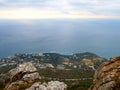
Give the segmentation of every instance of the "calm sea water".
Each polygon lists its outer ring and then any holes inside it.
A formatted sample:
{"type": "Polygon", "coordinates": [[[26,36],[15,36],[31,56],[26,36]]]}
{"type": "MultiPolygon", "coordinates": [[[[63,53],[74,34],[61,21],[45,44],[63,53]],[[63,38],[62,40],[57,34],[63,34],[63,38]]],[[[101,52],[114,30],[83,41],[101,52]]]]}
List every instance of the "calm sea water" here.
{"type": "Polygon", "coordinates": [[[69,54],[81,52],[92,52],[107,58],[112,56],[116,56],[120,55],[120,20],[118,19],[42,19],[38,20],[0,20],[0,57],[6,57],[10,55],[12,55],[16,53],[26,53],[45,52],[56,52],[64,54],[69,54]]]}

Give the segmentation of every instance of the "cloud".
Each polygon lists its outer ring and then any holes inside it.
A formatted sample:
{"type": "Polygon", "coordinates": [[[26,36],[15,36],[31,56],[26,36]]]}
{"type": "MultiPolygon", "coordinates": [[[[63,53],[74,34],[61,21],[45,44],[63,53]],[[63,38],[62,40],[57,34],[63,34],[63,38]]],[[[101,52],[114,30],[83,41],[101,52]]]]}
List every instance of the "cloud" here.
{"type": "Polygon", "coordinates": [[[18,9],[0,9],[0,19],[39,19],[43,18],[41,19],[48,18],[75,18],[73,19],[78,18],[116,18],[116,16],[106,15],[96,15],[92,13],[88,12],[84,12],[74,11],[67,13],[62,12],[57,10],[47,9],[30,8],[20,8],[18,9]]]}
{"type": "Polygon", "coordinates": [[[42,18],[40,17],[47,18],[54,18],[52,17],[59,18],[59,17],[63,18],[70,17],[68,18],[74,17],[78,18],[83,17],[88,17],[88,16],[92,18],[95,17],[103,17],[107,18],[111,17],[115,18],[119,18],[120,14],[120,0],[114,0],[116,1],[110,0],[61,0],[63,1],[59,0],[26,0],[0,0],[0,14],[1,12],[3,16],[0,15],[0,18],[6,18],[7,16],[13,18],[11,17],[20,18],[26,18],[27,14],[28,16],[28,18],[42,18]],[[17,13],[22,14],[23,12],[23,15],[17,15],[17,13]],[[40,15],[39,17],[37,16],[40,15]],[[6,12],[3,12],[4,11],[6,12]],[[9,13],[11,14],[8,14],[9,13]],[[31,15],[28,15],[29,14],[31,15]]]}
{"type": "Polygon", "coordinates": [[[116,1],[110,0],[76,0],[76,2],[75,2],[71,0],[70,1],[71,4],[74,8],[74,10],[83,10],[96,14],[109,15],[107,14],[111,15],[109,14],[114,15],[120,15],[119,11],[120,13],[120,0],[114,0],[116,1]],[[116,13],[114,12],[117,11],[116,13]]]}

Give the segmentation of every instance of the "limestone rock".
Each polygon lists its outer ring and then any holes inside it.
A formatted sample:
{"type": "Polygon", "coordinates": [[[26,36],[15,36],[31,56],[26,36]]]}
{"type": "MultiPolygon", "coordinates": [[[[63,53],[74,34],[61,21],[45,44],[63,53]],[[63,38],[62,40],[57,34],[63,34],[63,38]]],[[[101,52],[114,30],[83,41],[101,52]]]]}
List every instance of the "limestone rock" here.
{"type": "Polygon", "coordinates": [[[35,83],[29,88],[25,90],[67,90],[67,85],[65,83],[57,81],[52,81],[48,82],[48,84],[44,83],[43,84],[39,83],[35,83]]]}
{"type": "Polygon", "coordinates": [[[120,57],[113,57],[107,62],[106,62],[99,67],[96,71],[94,77],[93,84],[89,90],[120,90],[120,57]]]}
{"type": "Polygon", "coordinates": [[[38,72],[34,72],[34,73],[25,74],[22,79],[24,81],[31,82],[37,79],[40,79],[40,76],[38,72]]]}
{"type": "Polygon", "coordinates": [[[6,81],[6,85],[4,89],[5,90],[65,90],[67,89],[67,85],[65,83],[57,81],[53,81],[46,83],[41,84],[41,83],[37,81],[41,79],[41,78],[38,72],[37,71],[37,70],[32,63],[28,62],[26,63],[25,63],[18,65],[18,67],[9,71],[7,75],[6,81]],[[26,89],[27,88],[29,89],[26,89]]]}
{"type": "Polygon", "coordinates": [[[18,90],[21,85],[28,86],[29,86],[30,83],[34,83],[36,80],[40,80],[41,78],[38,72],[37,71],[37,70],[34,65],[30,62],[26,62],[28,63],[24,63],[17,66],[19,67],[15,67],[17,68],[11,70],[7,73],[5,83],[6,81],[6,88],[5,86],[4,90],[18,90]]]}

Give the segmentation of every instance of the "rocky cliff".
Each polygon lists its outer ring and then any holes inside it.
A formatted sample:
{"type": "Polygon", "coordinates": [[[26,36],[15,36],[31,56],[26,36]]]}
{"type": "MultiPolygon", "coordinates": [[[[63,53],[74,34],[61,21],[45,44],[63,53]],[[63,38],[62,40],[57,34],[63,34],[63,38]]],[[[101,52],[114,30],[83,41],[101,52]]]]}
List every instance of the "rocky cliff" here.
{"type": "Polygon", "coordinates": [[[6,86],[5,87],[3,90],[65,90],[67,89],[67,85],[65,83],[57,81],[49,81],[51,82],[41,84],[41,78],[35,67],[31,62],[26,62],[28,63],[24,63],[19,65],[14,69],[11,70],[6,74],[5,81],[6,86]]]}
{"type": "Polygon", "coordinates": [[[4,90],[17,90],[21,87],[20,86],[24,85],[22,86],[29,86],[29,85],[37,80],[40,80],[41,78],[38,72],[37,71],[37,70],[32,63],[28,62],[26,63],[25,63],[18,65],[18,67],[9,71],[6,76],[5,82],[6,84],[6,88],[5,86],[4,90]]]}
{"type": "Polygon", "coordinates": [[[89,90],[120,90],[120,57],[111,57],[109,61],[102,64],[96,71],[94,77],[93,84],[89,90]]]}

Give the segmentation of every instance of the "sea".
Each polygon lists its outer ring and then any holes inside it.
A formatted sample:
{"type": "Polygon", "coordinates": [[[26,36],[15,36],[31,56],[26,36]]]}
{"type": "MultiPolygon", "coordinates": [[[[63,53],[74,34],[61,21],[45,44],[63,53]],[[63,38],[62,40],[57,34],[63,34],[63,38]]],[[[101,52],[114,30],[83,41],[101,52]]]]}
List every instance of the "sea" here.
{"type": "Polygon", "coordinates": [[[37,53],[41,52],[54,53],[59,53],[68,55],[69,54],[87,52],[91,52],[106,58],[109,58],[113,56],[119,56],[120,54],[120,19],[94,19],[90,18],[92,19],[37,19],[31,20],[21,19],[15,20],[9,19],[1,19],[0,22],[0,58],[8,57],[14,55],[14,54],[25,53],[37,53]]]}

